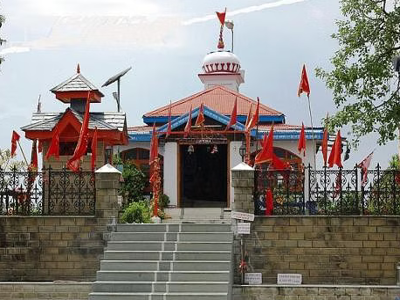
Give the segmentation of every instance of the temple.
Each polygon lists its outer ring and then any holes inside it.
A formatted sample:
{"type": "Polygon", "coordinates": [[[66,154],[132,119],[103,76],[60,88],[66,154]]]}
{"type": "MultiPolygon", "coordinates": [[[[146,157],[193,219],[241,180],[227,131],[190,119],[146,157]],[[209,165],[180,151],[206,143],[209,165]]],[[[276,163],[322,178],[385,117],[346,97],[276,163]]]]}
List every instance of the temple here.
{"type": "MultiPolygon", "coordinates": [[[[159,153],[162,163],[163,192],[170,197],[170,205],[178,207],[230,207],[233,200],[230,170],[244,159],[245,151],[245,125],[251,105],[254,114],[257,101],[239,93],[240,85],[244,83],[245,73],[237,56],[229,51],[219,50],[206,54],[201,67],[202,71],[198,76],[204,86],[203,90],[144,114],[143,119],[145,125],[128,127],[129,144],[119,148],[122,159],[131,161],[145,173],[149,174],[149,155],[151,132],[154,123],[158,131],[160,140],[159,153]],[[228,130],[226,129],[236,98],[237,104],[237,123],[228,130]],[[194,125],[202,103],[204,107],[205,123],[201,126],[194,125]],[[192,128],[189,134],[185,134],[184,129],[189,117],[191,107],[192,128]],[[169,118],[171,118],[172,133],[166,137],[169,118]]],[[[297,148],[301,125],[288,125],[284,113],[260,103],[258,127],[251,130],[250,164],[261,147],[261,141],[264,135],[268,133],[273,123],[274,129],[274,153],[294,169],[300,169],[303,164],[315,166],[315,154],[322,140],[323,128],[306,128],[306,156],[299,155],[297,148]]]]}
{"type": "MultiPolygon", "coordinates": [[[[21,128],[25,133],[26,138],[34,140],[37,139],[42,149],[42,153],[46,154],[51,140],[55,135],[56,127],[59,131],[59,158],[51,157],[46,161],[43,154],[43,167],[50,166],[55,169],[62,169],[75,150],[85,111],[85,104],[88,97],[92,105],[101,103],[101,99],[104,95],[88,80],[81,74],[79,65],[78,65],[76,74],[50,90],[59,101],[69,105],[64,112],[41,112],[40,108],[32,115],[31,124],[25,126],[21,128]]],[[[89,119],[89,136],[91,140],[95,127],[98,131],[98,136],[96,166],[101,167],[107,162],[111,162],[112,147],[116,145],[123,145],[128,143],[126,114],[121,112],[90,112],[89,119]]],[[[85,171],[89,171],[92,151],[89,146],[87,151],[80,168],[85,171]]]]}

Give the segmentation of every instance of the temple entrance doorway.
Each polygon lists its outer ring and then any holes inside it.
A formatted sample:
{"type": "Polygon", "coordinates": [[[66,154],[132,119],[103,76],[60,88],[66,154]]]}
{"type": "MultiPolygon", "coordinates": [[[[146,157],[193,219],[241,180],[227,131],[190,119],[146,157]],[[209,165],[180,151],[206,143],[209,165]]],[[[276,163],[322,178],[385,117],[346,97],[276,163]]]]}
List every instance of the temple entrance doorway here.
{"type": "Polygon", "coordinates": [[[227,144],[214,144],[198,145],[180,145],[180,207],[227,207],[227,144]]]}

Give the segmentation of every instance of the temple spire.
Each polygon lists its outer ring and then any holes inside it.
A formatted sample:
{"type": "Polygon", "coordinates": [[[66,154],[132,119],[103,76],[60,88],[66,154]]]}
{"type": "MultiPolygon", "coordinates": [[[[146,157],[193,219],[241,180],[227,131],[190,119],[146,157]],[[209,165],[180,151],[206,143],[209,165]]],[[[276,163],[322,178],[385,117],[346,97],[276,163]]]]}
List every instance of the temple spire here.
{"type": "Polygon", "coordinates": [[[80,73],[80,64],[78,62],[77,67],[77,73],[80,73]]]}

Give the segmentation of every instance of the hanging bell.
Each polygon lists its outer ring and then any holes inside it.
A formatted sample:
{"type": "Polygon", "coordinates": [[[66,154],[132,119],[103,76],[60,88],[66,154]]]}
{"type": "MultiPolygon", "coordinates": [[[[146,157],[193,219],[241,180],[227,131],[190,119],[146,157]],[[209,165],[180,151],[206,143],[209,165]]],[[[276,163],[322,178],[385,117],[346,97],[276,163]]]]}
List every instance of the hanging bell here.
{"type": "Polygon", "coordinates": [[[189,145],[188,148],[188,153],[190,154],[194,153],[195,149],[194,151],[194,146],[193,145],[189,145]]]}
{"type": "Polygon", "coordinates": [[[211,154],[217,153],[218,152],[218,148],[217,145],[214,145],[211,151],[211,154]]]}

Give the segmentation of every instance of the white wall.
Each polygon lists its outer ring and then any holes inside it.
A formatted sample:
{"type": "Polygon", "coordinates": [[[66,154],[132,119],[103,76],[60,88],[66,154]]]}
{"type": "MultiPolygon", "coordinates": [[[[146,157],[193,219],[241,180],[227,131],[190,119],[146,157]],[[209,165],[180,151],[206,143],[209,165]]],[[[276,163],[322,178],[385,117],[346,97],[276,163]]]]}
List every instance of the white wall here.
{"type": "Polygon", "coordinates": [[[169,142],[165,144],[164,150],[165,148],[164,157],[164,194],[168,195],[170,200],[170,206],[176,206],[178,202],[178,163],[177,159],[178,159],[177,153],[178,149],[178,146],[176,142],[169,142]]]}
{"type": "MultiPolygon", "coordinates": [[[[228,154],[230,159],[229,162],[229,166],[228,166],[230,170],[237,165],[242,162],[242,159],[239,153],[239,149],[242,143],[241,141],[233,141],[229,143],[229,154],[228,154]]],[[[232,204],[234,200],[234,190],[232,186],[232,172],[229,172],[229,180],[228,184],[230,188],[230,206],[232,209],[232,204]]]]}

